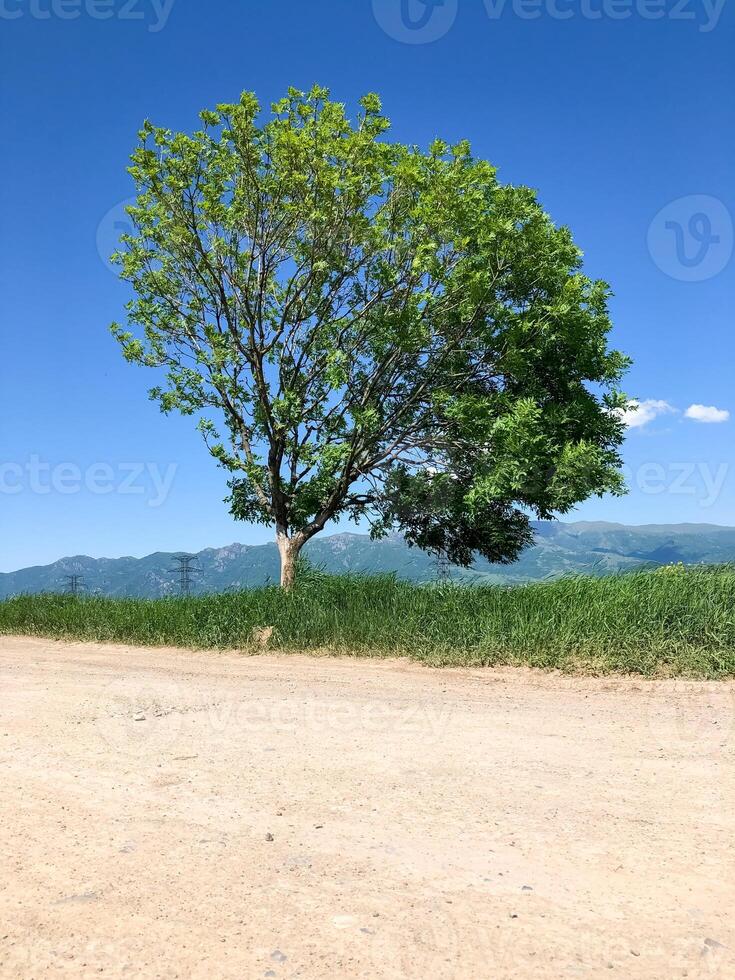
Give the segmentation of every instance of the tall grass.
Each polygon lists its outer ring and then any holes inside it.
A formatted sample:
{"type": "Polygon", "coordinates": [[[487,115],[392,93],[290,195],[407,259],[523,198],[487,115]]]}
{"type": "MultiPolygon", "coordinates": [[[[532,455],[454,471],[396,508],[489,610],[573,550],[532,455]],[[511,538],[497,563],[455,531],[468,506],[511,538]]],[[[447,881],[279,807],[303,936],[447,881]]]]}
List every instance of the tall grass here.
{"type": "Polygon", "coordinates": [[[57,596],[21,596],[0,603],[0,633],[157,645],[167,644],[203,648],[258,649],[253,631],[273,626],[270,648],[286,651],[306,651],[375,656],[403,655],[434,665],[482,666],[516,664],[572,670],[709,677],[735,676],[735,567],[672,569],[599,578],[571,577],[547,583],[515,587],[410,584],[386,577],[308,575],[291,594],[270,586],[238,593],[155,600],[57,596]]]}

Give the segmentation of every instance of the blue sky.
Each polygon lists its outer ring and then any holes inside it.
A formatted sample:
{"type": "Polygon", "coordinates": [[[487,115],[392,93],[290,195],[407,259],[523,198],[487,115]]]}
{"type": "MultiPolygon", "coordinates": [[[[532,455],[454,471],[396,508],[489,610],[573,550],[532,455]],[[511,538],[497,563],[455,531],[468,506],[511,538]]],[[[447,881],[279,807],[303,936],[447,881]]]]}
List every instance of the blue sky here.
{"type": "Polygon", "coordinates": [[[422,0],[215,0],[0,0],[0,103],[7,143],[0,186],[2,298],[0,473],[0,571],[50,561],[66,554],[119,555],[267,540],[271,532],[232,522],[222,502],[227,476],[210,460],[190,420],[161,416],[145,395],[152,378],[124,363],[106,327],[121,314],[128,292],[100,258],[114,248],[114,227],[133,188],[124,167],[143,118],[183,131],[196,128],[198,111],[252,89],[266,105],[292,85],[324,84],[351,107],[366,90],[380,92],[396,139],[425,144],[435,137],[471,139],[475,153],[491,159],[505,181],[532,184],[555,221],[570,225],[586,256],[586,271],[613,284],[614,342],[636,360],[626,388],[642,402],[624,450],[631,492],[624,500],[591,500],[578,509],[579,518],[639,523],[690,521],[735,524],[733,264],[732,256],[735,10],[718,0],[450,0],[430,10],[422,0]]]}

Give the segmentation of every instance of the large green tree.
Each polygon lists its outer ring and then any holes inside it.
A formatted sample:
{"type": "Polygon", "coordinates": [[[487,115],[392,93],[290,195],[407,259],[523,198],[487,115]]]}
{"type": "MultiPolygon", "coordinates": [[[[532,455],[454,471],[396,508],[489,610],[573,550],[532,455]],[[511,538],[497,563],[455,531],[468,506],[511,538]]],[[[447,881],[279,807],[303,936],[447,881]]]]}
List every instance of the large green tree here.
{"type": "Polygon", "coordinates": [[[164,382],[150,392],[164,410],[197,416],[211,454],[231,473],[229,506],[236,517],[274,526],[282,560],[282,585],[292,585],[296,558],[304,543],[338,516],[367,517],[376,535],[398,528],[412,543],[466,565],[477,552],[496,562],[511,562],[532,539],[529,518],[561,515],[590,495],[622,492],[619,452],[625,397],[616,389],[627,359],[609,348],[608,285],[581,274],[581,254],[566,227],[556,227],[528,187],[502,185],[490,163],[473,157],[468,143],[434,142],[427,151],[389,141],[378,96],[364,96],[354,123],[323,88],[305,93],[291,89],[265,122],[254,94],[201,113],[202,128],[190,136],[144,123],[130,169],[139,193],[129,212],[134,226],[116,258],[134,291],[126,327],[112,326],[128,360],[163,370],[164,382]]]}

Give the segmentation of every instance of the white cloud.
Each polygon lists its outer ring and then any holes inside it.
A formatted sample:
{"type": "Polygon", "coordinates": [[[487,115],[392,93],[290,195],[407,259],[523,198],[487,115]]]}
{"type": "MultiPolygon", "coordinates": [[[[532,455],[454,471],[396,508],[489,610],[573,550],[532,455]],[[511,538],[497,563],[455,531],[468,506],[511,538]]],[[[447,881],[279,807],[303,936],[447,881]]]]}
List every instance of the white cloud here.
{"type": "Polygon", "coordinates": [[[722,423],[727,422],[730,418],[730,411],[717,408],[713,406],[707,406],[699,404],[693,404],[685,410],[685,417],[701,423],[722,423]]]}
{"type": "Polygon", "coordinates": [[[621,419],[628,428],[639,428],[648,424],[661,415],[677,413],[677,409],[664,400],[647,399],[642,401],[632,401],[626,410],[619,412],[621,419]]]}

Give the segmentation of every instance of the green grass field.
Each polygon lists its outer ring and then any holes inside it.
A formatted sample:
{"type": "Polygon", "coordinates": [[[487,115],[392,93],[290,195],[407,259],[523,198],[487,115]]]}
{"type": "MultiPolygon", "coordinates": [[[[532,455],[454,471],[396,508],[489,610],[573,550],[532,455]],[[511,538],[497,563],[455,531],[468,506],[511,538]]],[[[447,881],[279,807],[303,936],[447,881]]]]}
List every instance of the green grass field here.
{"type": "Polygon", "coordinates": [[[330,577],[309,571],[290,595],[272,587],[232,594],[156,600],[89,598],[50,595],[20,596],[0,603],[0,633],[152,645],[176,645],[200,648],[258,650],[253,634],[258,628],[274,627],[269,649],[369,656],[405,656],[434,665],[487,666],[505,664],[599,673],[633,673],[652,676],[683,675],[701,677],[735,677],[735,567],[672,569],[602,578],[578,577],[518,587],[442,585],[418,586],[385,577],[330,577]]]}

